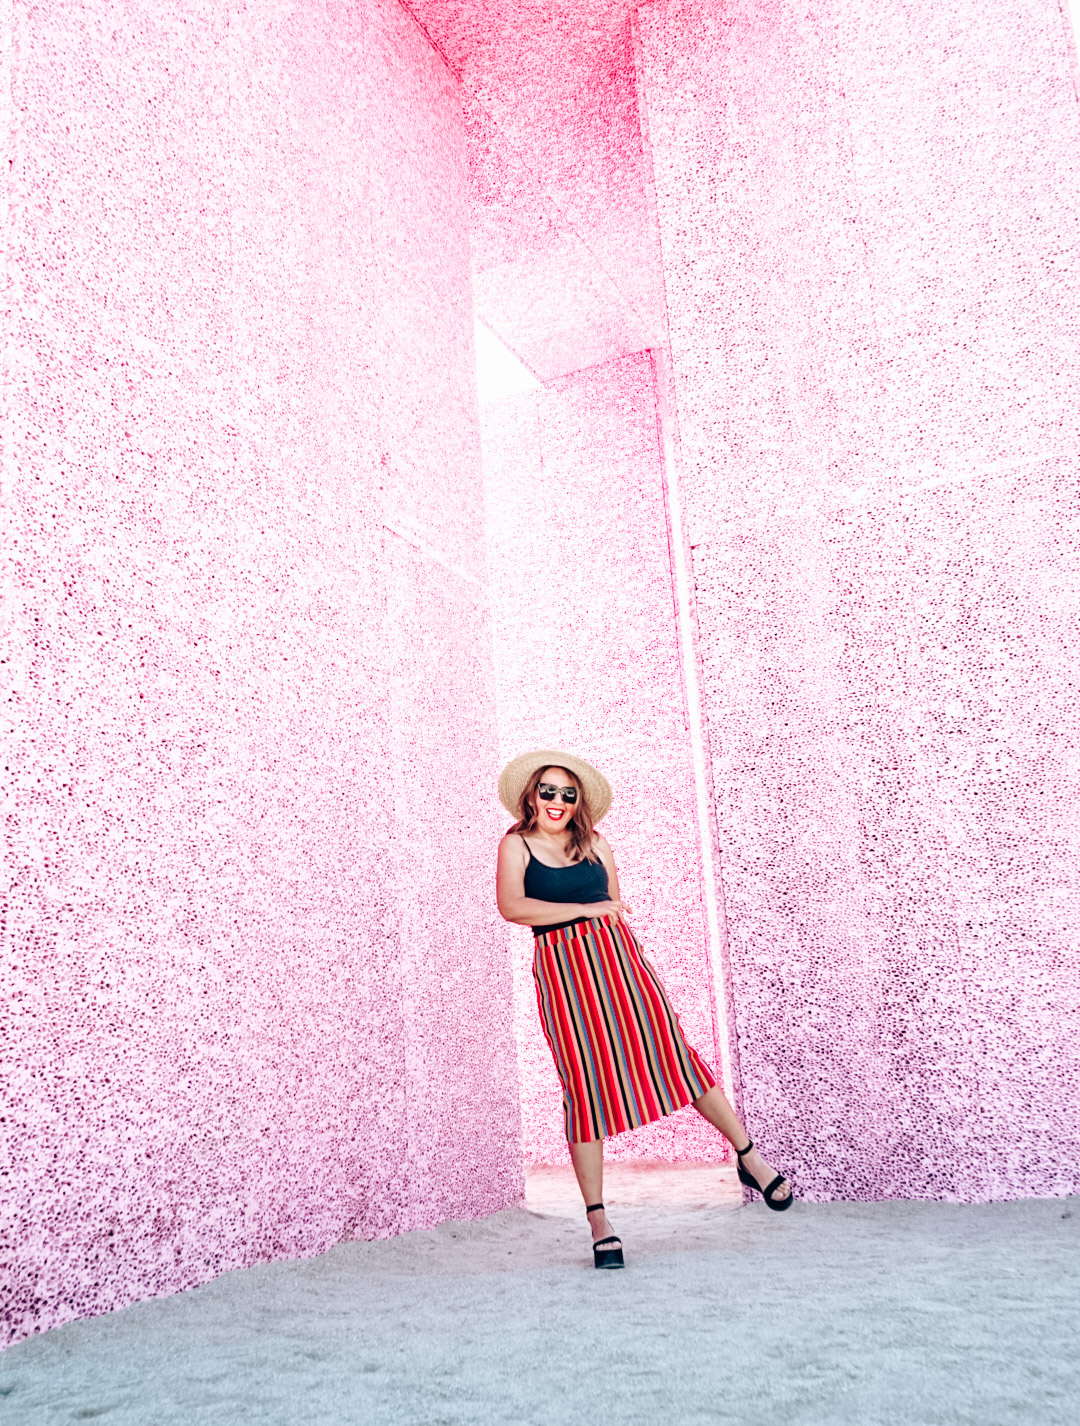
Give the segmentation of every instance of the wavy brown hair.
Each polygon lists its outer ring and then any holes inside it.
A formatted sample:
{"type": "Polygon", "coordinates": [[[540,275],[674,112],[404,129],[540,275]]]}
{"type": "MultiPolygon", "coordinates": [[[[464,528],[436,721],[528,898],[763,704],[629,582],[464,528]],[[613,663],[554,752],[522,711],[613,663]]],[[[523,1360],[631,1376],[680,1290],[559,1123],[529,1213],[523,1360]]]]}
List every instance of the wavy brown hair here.
{"type": "MultiPolygon", "coordinates": [[[[574,804],[566,829],[570,834],[570,850],[572,862],[584,860],[596,862],[600,860],[593,843],[594,835],[593,823],[581,781],[570,769],[562,768],[570,783],[578,790],[578,801],[574,804]]],[[[537,789],[547,770],[546,766],[536,770],[529,778],[521,798],[522,817],[509,831],[522,834],[536,830],[540,803],[537,793],[537,789]]],[[[561,766],[556,763],[548,766],[561,766]]]]}

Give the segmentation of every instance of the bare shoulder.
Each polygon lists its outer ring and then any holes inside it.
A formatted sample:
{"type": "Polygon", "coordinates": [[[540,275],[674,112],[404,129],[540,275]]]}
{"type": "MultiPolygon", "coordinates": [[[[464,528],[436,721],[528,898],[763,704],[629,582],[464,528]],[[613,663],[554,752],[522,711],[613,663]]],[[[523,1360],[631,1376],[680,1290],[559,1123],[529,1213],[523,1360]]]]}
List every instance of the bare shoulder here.
{"type": "Polygon", "coordinates": [[[499,845],[499,853],[517,851],[523,858],[525,854],[524,842],[519,833],[509,830],[501,839],[499,845]]]}
{"type": "Polygon", "coordinates": [[[612,853],[610,845],[607,840],[602,834],[594,833],[593,844],[596,851],[602,856],[612,857],[612,853]]]}

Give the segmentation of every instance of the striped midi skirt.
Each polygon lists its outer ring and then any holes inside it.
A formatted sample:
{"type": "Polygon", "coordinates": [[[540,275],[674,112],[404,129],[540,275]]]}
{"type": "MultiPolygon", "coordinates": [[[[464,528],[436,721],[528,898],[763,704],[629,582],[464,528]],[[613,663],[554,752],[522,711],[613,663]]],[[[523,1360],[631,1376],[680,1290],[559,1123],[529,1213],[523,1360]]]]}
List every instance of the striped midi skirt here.
{"type": "Polygon", "coordinates": [[[645,961],[640,944],[627,923],[604,916],[536,934],[533,970],[541,1021],[562,1084],[567,1137],[570,1142],[594,1141],[654,1121],[696,1100],[715,1084],[715,1078],[700,1056],[686,1043],[677,1017],[656,974],[645,961]]]}

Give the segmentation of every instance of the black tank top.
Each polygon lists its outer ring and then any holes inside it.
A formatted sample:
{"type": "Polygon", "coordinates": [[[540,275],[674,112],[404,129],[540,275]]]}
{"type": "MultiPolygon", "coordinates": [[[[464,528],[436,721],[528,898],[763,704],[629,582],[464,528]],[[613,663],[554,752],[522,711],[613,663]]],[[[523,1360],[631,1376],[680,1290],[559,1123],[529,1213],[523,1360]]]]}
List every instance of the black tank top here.
{"type": "MultiPolygon", "coordinates": [[[[583,860],[564,867],[552,867],[535,858],[523,836],[529,858],[524,879],[524,892],[527,897],[550,902],[590,904],[609,900],[608,874],[602,863],[583,860]]],[[[576,918],[556,925],[533,927],[534,935],[572,925],[585,918],[576,918]]]]}

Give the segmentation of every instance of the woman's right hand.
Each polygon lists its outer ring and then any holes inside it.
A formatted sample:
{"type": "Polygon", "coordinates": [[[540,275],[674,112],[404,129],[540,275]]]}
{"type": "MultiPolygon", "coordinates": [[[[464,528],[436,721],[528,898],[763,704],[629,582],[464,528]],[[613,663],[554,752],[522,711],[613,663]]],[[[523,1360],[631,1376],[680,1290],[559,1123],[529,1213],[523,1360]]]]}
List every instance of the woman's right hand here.
{"type": "Polygon", "coordinates": [[[606,901],[589,906],[590,915],[599,917],[610,916],[616,919],[621,919],[632,914],[629,904],[623,901],[606,901]]]}

